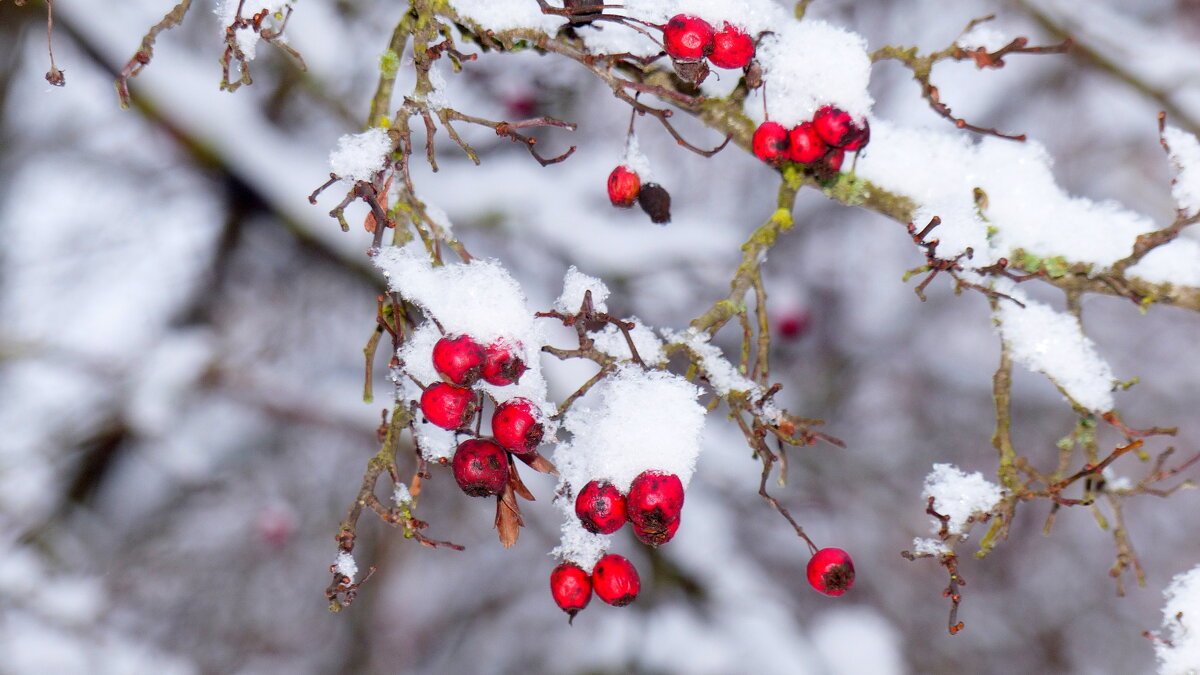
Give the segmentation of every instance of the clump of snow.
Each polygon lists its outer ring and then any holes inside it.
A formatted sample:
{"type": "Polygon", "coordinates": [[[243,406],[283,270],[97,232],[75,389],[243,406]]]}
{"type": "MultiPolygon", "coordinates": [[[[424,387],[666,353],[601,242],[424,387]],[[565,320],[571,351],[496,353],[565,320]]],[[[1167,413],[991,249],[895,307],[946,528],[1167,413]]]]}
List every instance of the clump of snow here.
{"type": "MultiPolygon", "coordinates": [[[[542,31],[552,35],[566,22],[562,16],[543,14],[536,1],[512,0],[450,0],[451,7],[461,16],[469,18],[484,28],[499,31],[526,28],[542,31]]],[[[560,1],[557,6],[563,6],[560,1]]]]}
{"type": "Polygon", "coordinates": [[[411,505],[413,502],[413,497],[408,487],[405,483],[401,482],[396,484],[393,494],[393,500],[397,506],[402,506],[411,505]]]}
{"type": "MultiPolygon", "coordinates": [[[[763,68],[767,101],[767,117],[789,128],[811,118],[821,106],[833,105],[857,117],[864,117],[869,113],[873,100],[867,89],[870,76],[870,60],[865,39],[859,35],[818,20],[791,21],[772,28],[775,32],[764,37],[758,49],[758,58],[763,68]]],[[[756,119],[761,115],[762,101],[760,96],[752,96],[746,100],[746,112],[756,119]]]]}
{"type": "Polygon", "coordinates": [[[978,23],[969,31],[960,36],[955,43],[958,47],[971,50],[983,48],[989,52],[994,52],[1002,48],[1011,42],[1011,38],[986,23],[978,23]]]}
{"type": "MultiPolygon", "coordinates": [[[[265,12],[267,17],[273,17],[290,4],[290,0],[245,0],[241,7],[240,18],[248,20],[261,13],[265,12]]],[[[236,29],[236,41],[243,54],[246,61],[254,60],[256,54],[256,47],[262,36],[251,27],[236,29]]],[[[226,33],[226,29],[238,19],[238,10],[241,0],[220,0],[214,10],[218,17],[221,29],[222,38],[226,33]]]]}
{"type": "Polygon", "coordinates": [[[722,396],[727,396],[732,393],[744,392],[751,404],[758,406],[763,418],[776,423],[782,418],[782,411],[770,401],[761,402],[765,393],[759,385],[747,377],[731,362],[726,358],[720,348],[710,343],[710,335],[692,328],[682,332],[663,330],[663,335],[669,345],[681,345],[687,348],[698,360],[700,368],[705,378],[717,393],[722,396]]]}
{"type": "Polygon", "coordinates": [[[622,164],[637,174],[639,179],[643,185],[653,181],[653,175],[650,163],[647,157],[641,151],[638,139],[636,134],[630,134],[627,138],[622,160],[622,164]]]}
{"type": "Polygon", "coordinates": [[[911,552],[916,555],[926,555],[939,556],[944,554],[951,553],[949,547],[942,541],[938,539],[916,537],[913,541],[911,552]]]}
{"type": "Polygon", "coordinates": [[[432,90],[426,94],[425,103],[433,110],[441,110],[450,107],[449,101],[446,95],[447,84],[445,78],[437,64],[437,62],[431,65],[428,73],[429,81],[432,86],[432,90]]]}
{"type": "Polygon", "coordinates": [[[1172,182],[1172,195],[1180,209],[1190,216],[1200,213],[1200,140],[1194,135],[1174,127],[1167,126],[1164,131],[1163,137],[1170,149],[1170,159],[1178,171],[1178,175],[1172,182]]]}
{"type": "Polygon", "coordinates": [[[1103,468],[1102,475],[1106,483],[1105,489],[1110,492],[1123,492],[1133,489],[1133,483],[1129,477],[1118,475],[1111,466],[1103,468]]]}
{"type": "MultiPolygon", "coordinates": [[[[635,348],[644,363],[651,366],[664,363],[666,359],[663,343],[654,332],[636,317],[629,317],[624,320],[636,324],[629,332],[635,348]]],[[[591,335],[596,349],[612,357],[623,360],[631,359],[632,355],[623,333],[614,324],[609,324],[602,332],[591,335]]]]}
{"type": "Polygon", "coordinates": [[[1164,591],[1162,634],[1154,643],[1160,675],[1195,675],[1200,672],[1200,565],[1189,571],[1175,576],[1164,591]]]}
{"type": "Polygon", "coordinates": [[[568,268],[564,277],[562,293],[553,305],[553,309],[566,314],[573,314],[579,311],[584,299],[585,291],[591,291],[593,307],[599,312],[607,312],[606,301],[611,292],[602,280],[582,273],[573,265],[568,268]]]}
{"type": "MultiPolygon", "coordinates": [[[[985,514],[991,510],[1002,497],[1002,490],[996,485],[987,480],[978,472],[967,474],[950,464],[940,463],[933,465],[933,470],[926,476],[922,495],[923,499],[934,498],[934,510],[941,514],[950,518],[946,525],[950,535],[964,535],[968,519],[975,514],[985,514]]],[[[933,531],[938,532],[942,525],[941,520],[933,519],[933,531]]]]}
{"type": "Polygon", "coordinates": [[[331,152],[329,160],[332,172],[344,179],[370,181],[375,173],[382,169],[385,161],[392,148],[392,142],[384,128],[375,127],[361,133],[343,135],[338,141],[338,147],[331,152]]]}
{"type": "Polygon", "coordinates": [[[1102,413],[1112,410],[1114,406],[1112,390],[1116,379],[1109,365],[1097,352],[1095,344],[1085,335],[1078,320],[1072,315],[1058,312],[1047,305],[1030,299],[1013,286],[1003,291],[1024,303],[1024,308],[1008,300],[999,302],[994,316],[998,322],[998,331],[1014,361],[1033,371],[1043,373],[1067,394],[1073,402],[1093,412],[1102,413]]]}
{"type": "Polygon", "coordinates": [[[352,584],[358,572],[358,566],[352,554],[345,551],[339,551],[335,559],[334,568],[335,572],[348,578],[352,584]]]}

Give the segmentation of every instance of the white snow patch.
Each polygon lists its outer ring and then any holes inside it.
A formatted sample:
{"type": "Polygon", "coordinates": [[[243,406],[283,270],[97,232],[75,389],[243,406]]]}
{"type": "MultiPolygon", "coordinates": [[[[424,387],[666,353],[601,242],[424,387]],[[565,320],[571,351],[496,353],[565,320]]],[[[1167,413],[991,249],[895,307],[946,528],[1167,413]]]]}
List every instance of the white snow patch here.
{"type": "Polygon", "coordinates": [[[918,555],[926,555],[941,556],[939,555],[950,553],[949,547],[942,541],[938,539],[915,537],[912,546],[912,553],[918,555]]]}
{"type": "Polygon", "coordinates": [[[1178,175],[1172,182],[1172,195],[1180,209],[1192,216],[1200,212],[1200,143],[1196,136],[1169,125],[1164,131],[1164,137],[1170,149],[1170,158],[1178,171],[1178,175]]]}
{"type": "Polygon", "coordinates": [[[956,40],[955,44],[964,49],[974,50],[982,47],[989,52],[994,52],[1009,44],[1012,38],[986,23],[979,23],[956,40]]]}
{"type": "Polygon", "coordinates": [[[335,559],[334,567],[335,572],[348,577],[352,584],[358,572],[358,566],[352,554],[345,551],[339,551],[335,559]]]}
{"type": "MultiPolygon", "coordinates": [[[[946,524],[949,533],[953,535],[963,535],[969,518],[976,514],[984,514],[990,511],[1003,495],[1001,488],[987,480],[978,472],[967,474],[950,464],[940,463],[933,465],[933,470],[926,476],[922,495],[923,499],[934,498],[934,510],[950,519],[946,524]]],[[[942,524],[940,520],[932,519],[934,533],[940,530],[942,524]]]]}
{"type": "Polygon", "coordinates": [[[1162,638],[1154,641],[1155,652],[1159,663],[1159,675],[1197,675],[1200,671],[1200,565],[1187,572],[1175,576],[1164,591],[1162,638]]]}
{"type": "Polygon", "coordinates": [[[330,153],[329,159],[331,170],[341,178],[356,181],[370,181],[376,172],[382,169],[385,161],[392,148],[392,142],[384,128],[375,127],[361,133],[343,135],[338,141],[338,147],[330,153]]]}
{"type": "Polygon", "coordinates": [[[627,138],[622,160],[622,164],[634,172],[638,177],[642,185],[653,181],[653,175],[650,163],[647,157],[641,151],[638,139],[636,134],[630,134],[627,138]]]}
{"type": "MultiPolygon", "coordinates": [[[[497,31],[528,28],[545,32],[552,35],[567,22],[562,16],[542,14],[537,2],[521,0],[451,0],[450,5],[460,15],[469,18],[485,28],[497,31]]],[[[562,7],[562,2],[552,2],[557,6],[562,7]]]]}
{"type": "MultiPolygon", "coordinates": [[[[268,27],[270,19],[281,20],[283,16],[277,16],[285,7],[289,6],[289,0],[245,0],[241,8],[240,18],[248,20],[265,11],[268,19],[264,21],[264,27],[268,27]]],[[[256,54],[256,47],[261,38],[260,34],[250,27],[236,29],[235,33],[238,46],[242,51],[246,61],[254,60],[256,54]]],[[[240,0],[220,0],[214,10],[218,17],[221,29],[220,35],[224,38],[227,28],[233,24],[237,18],[240,0]]]]}
{"type": "Polygon", "coordinates": [[[553,304],[553,309],[566,314],[573,314],[579,311],[587,291],[591,291],[593,307],[599,312],[606,313],[607,309],[606,301],[610,294],[608,287],[602,280],[582,273],[573,265],[568,268],[563,281],[563,292],[553,304]]]}
{"type": "Polygon", "coordinates": [[[1106,482],[1105,489],[1110,492],[1118,492],[1129,491],[1134,487],[1130,477],[1118,475],[1110,466],[1103,469],[1102,474],[1106,482]]]}
{"type": "MultiPolygon", "coordinates": [[[[662,342],[652,330],[636,317],[628,317],[624,320],[636,324],[629,334],[634,346],[644,363],[651,366],[664,363],[667,359],[662,342]]],[[[592,334],[596,349],[612,357],[623,360],[631,359],[632,355],[623,333],[614,324],[609,324],[602,332],[592,334]]]]}
{"type": "MultiPolygon", "coordinates": [[[[818,20],[787,21],[773,28],[774,33],[763,38],[758,50],[758,58],[764,70],[765,85],[768,117],[788,128],[809,120],[821,106],[834,105],[860,119],[868,114],[874,101],[867,90],[870,74],[870,60],[865,39],[859,35],[818,20]]],[[[745,111],[755,119],[759,119],[762,113],[762,93],[746,98],[745,111]]]]}
{"type": "Polygon", "coordinates": [[[413,501],[413,498],[409,488],[405,483],[401,482],[396,484],[393,494],[393,499],[396,505],[399,506],[411,505],[413,501]]]}

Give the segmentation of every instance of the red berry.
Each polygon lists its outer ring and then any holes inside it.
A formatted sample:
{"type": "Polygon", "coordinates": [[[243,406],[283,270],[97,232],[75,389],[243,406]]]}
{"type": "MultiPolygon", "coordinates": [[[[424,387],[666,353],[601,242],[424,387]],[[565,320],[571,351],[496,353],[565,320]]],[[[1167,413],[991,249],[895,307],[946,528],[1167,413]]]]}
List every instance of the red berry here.
{"type": "Polygon", "coordinates": [[[843,164],[844,160],[845,150],[841,148],[832,148],[820,162],[833,173],[839,172],[843,164]]]}
{"type": "Polygon", "coordinates": [[[612,606],[624,606],[634,602],[640,590],[640,580],[637,572],[631,562],[622,556],[615,554],[608,554],[597,562],[592,573],[592,581],[593,589],[599,598],[612,606]]]}
{"type": "Polygon", "coordinates": [[[592,585],[590,577],[583,569],[573,563],[566,562],[557,566],[550,575],[550,587],[553,599],[557,605],[573,619],[576,614],[585,608],[590,601],[592,593],[592,585]]]}
{"type": "Polygon", "coordinates": [[[459,444],[452,461],[453,474],[460,488],[467,494],[474,497],[480,497],[501,494],[508,480],[509,465],[507,455],[500,446],[492,442],[476,439],[469,439],[459,444]]]}
{"type": "Polygon", "coordinates": [[[790,311],[779,318],[776,325],[779,334],[782,338],[790,340],[798,338],[807,332],[811,323],[811,315],[807,310],[799,309],[798,310],[790,311]]]}
{"type": "Polygon", "coordinates": [[[848,553],[838,548],[824,548],[814,553],[807,566],[807,580],[815,590],[830,596],[839,596],[852,586],[854,579],[854,566],[848,553]]]}
{"type": "Polygon", "coordinates": [[[720,31],[716,32],[714,36],[714,45],[709,60],[718,67],[728,69],[744,68],[749,64],[755,53],[755,47],[753,39],[747,34],[735,26],[725,23],[720,31]]]}
{"type": "Polygon", "coordinates": [[[425,389],[421,396],[420,407],[426,419],[436,425],[446,429],[457,429],[468,425],[473,418],[477,408],[474,394],[471,390],[442,382],[438,382],[425,389]]]}
{"type": "Polygon", "coordinates": [[[575,504],[575,512],[585,529],[593,533],[602,534],[612,534],[621,528],[627,518],[626,499],[612,482],[591,480],[578,493],[575,504]]]}
{"type": "Polygon", "coordinates": [[[658,543],[665,543],[673,534],[669,527],[679,520],[684,501],[684,491],[681,481],[676,475],[654,470],[641,472],[632,482],[627,497],[627,510],[629,520],[633,523],[635,531],[640,530],[649,537],[663,540],[658,543]]]}
{"type": "Polygon", "coordinates": [[[869,122],[864,118],[861,123],[853,126],[853,135],[841,146],[847,151],[858,151],[870,141],[870,131],[869,122]]]}
{"type": "Polygon", "coordinates": [[[698,17],[680,14],[671,18],[663,29],[663,40],[665,50],[673,59],[691,61],[703,59],[713,50],[714,42],[714,32],[710,24],[698,17]]]}
{"type": "Polygon", "coordinates": [[[608,177],[607,186],[608,195],[613,206],[624,208],[630,208],[637,199],[641,186],[640,177],[628,167],[622,165],[615,168],[608,177]]]}
{"type": "Polygon", "coordinates": [[[432,354],[433,363],[438,372],[456,385],[467,387],[474,383],[480,376],[484,360],[484,348],[468,336],[463,335],[455,337],[445,336],[438,340],[433,349],[432,354]]]}
{"type": "Polygon", "coordinates": [[[492,418],[492,430],[495,441],[506,449],[517,454],[525,454],[533,452],[542,441],[544,430],[543,424],[539,422],[540,412],[532,402],[524,398],[515,398],[498,405],[492,418]]]}
{"type": "Polygon", "coordinates": [[[511,347],[502,342],[495,342],[485,347],[485,357],[481,375],[485,381],[496,386],[505,386],[515,383],[527,369],[524,363],[514,352],[518,351],[516,347],[511,347]]]}
{"type": "Polygon", "coordinates": [[[838,108],[831,106],[825,106],[818,110],[813,119],[813,125],[817,133],[825,143],[837,147],[845,147],[850,144],[855,144],[852,150],[861,148],[869,139],[869,128],[864,118],[861,126],[855,123],[850,114],[838,108]]]}
{"type": "Polygon", "coordinates": [[[789,143],[789,135],[787,130],[777,122],[767,121],[759,125],[753,136],[752,146],[755,156],[766,163],[776,166],[787,158],[789,143]]]}
{"type": "Polygon", "coordinates": [[[804,122],[791,130],[789,137],[790,144],[788,158],[796,162],[810,164],[822,158],[828,150],[828,146],[822,139],[815,130],[813,123],[804,122]]]}
{"type": "Polygon", "coordinates": [[[635,524],[633,527],[633,531],[638,540],[647,545],[655,548],[670,541],[674,536],[679,528],[680,523],[680,519],[676,519],[668,524],[664,530],[654,532],[643,529],[635,524]]]}

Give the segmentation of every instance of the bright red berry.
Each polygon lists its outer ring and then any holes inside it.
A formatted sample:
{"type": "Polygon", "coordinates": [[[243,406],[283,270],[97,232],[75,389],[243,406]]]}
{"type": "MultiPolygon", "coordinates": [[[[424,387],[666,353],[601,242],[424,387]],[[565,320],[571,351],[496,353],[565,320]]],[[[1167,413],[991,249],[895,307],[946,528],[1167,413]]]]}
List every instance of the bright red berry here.
{"type": "Polygon", "coordinates": [[[611,534],[620,529],[627,519],[626,497],[620,493],[616,486],[609,482],[592,480],[588,482],[578,494],[575,503],[575,512],[585,529],[596,534],[611,534]]]}
{"type": "Polygon", "coordinates": [[[485,347],[485,357],[481,375],[485,381],[496,386],[505,386],[515,383],[527,369],[524,363],[516,354],[517,349],[502,342],[495,342],[485,347]]]}
{"type": "Polygon", "coordinates": [[[759,125],[753,136],[752,146],[755,156],[766,163],[776,166],[787,159],[789,144],[789,134],[786,128],[776,122],[766,121],[759,125]]]}
{"type": "Polygon", "coordinates": [[[673,59],[689,61],[701,60],[710,54],[714,46],[714,32],[710,24],[698,17],[680,14],[671,18],[663,29],[663,39],[665,51],[673,59]]]}
{"type": "Polygon", "coordinates": [[[636,570],[630,561],[622,556],[615,554],[607,554],[597,562],[592,573],[592,586],[597,596],[606,603],[615,606],[624,606],[634,602],[640,590],[640,579],[636,570]]]}
{"type": "Polygon", "coordinates": [[[555,602],[572,620],[577,613],[585,608],[590,601],[592,593],[592,585],[590,577],[587,572],[574,563],[566,562],[557,566],[550,575],[550,589],[555,602]]]}
{"type": "Polygon", "coordinates": [[[848,553],[838,548],[824,548],[814,553],[807,566],[807,580],[815,590],[830,596],[839,596],[852,586],[855,576],[853,563],[848,553]]]}
{"type": "Polygon", "coordinates": [[[657,541],[656,545],[667,542],[674,533],[670,526],[679,520],[684,501],[684,492],[682,484],[678,476],[655,470],[641,472],[632,482],[627,497],[627,510],[629,520],[633,523],[635,531],[640,530],[649,538],[657,541]]]}
{"type": "Polygon", "coordinates": [[[846,140],[842,148],[847,151],[858,151],[870,141],[870,129],[868,120],[862,118],[861,123],[853,125],[853,132],[850,138],[846,140]]]}
{"type": "Polygon", "coordinates": [[[516,454],[526,454],[534,451],[542,441],[544,430],[543,424],[539,421],[540,413],[537,407],[527,399],[518,397],[507,401],[497,406],[492,418],[492,430],[495,441],[504,448],[516,454]]]}
{"type": "Polygon", "coordinates": [[[811,164],[822,158],[828,151],[828,146],[814,129],[813,123],[804,122],[791,130],[789,137],[790,144],[788,158],[796,162],[811,164]]]}
{"type": "Polygon", "coordinates": [[[822,158],[821,163],[833,173],[839,172],[843,164],[844,160],[845,150],[841,148],[831,148],[829,152],[822,158]]]}
{"type": "Polygon", "coordinates": [[[498,444],[478,439],[469,439],[459,444],[452,461],[453,474],[460,488],[467,494],[474,497],[496,495],[502,492],[508,480],[509,463],[506,452],[498,444]]]}
{"type": "Polygon", "coordinates": [[[633,524],[633,531],[638,540],[647,545],[655,548],[670,541],[675,535],[679,528],[681,520],[679,519],[672,521],[661,531],[649,531],[633,524]]]}
{"type": "Polygon", "coordinates": [[[862,125],[856,124],[850,114],[838,108],[831,106],[824,106],[817,111],[813,119],[813,127],[824,142],[835,147],[845,147],[851,144],[856,146],[852,150],[861,148],[869,139],[869,127],[864,119],[862,125]]]}
{"type": "Polygon", "coordinates": [[[437,426],[447,429],[457,429],[468,425],[473,418],[477,408],[474,391],[442,382],[438,382],[424,389],[420,401],[420,407],[426,419],[437,426]]]}
{"type": "Polygon", "coordinates": [[[467,387],[474,383],[480,376],[484,360],[484,348],[466,335],[459,336],[444,336],[435,344],[432,353],[433,363],[438,372],[454,384],[467,387]]]}
{"type": "Polygon", "coordinates": [[[630,208],[636,202],[641,186],[640,176],[628,167],[623,165],[615,168],[608,177],[607,186],[608,195],[613,206],[624,208],[630,208]]]}
{"type": "Polygon", "coordinates": [[[718,67],[728,69],[744,68],[750,63],[755,53],[755,47],[753,39],[747,34],[731,24],[725,23],[720,31],[715,33],[712,52],[709,56],[709,60],[718,67]]]}

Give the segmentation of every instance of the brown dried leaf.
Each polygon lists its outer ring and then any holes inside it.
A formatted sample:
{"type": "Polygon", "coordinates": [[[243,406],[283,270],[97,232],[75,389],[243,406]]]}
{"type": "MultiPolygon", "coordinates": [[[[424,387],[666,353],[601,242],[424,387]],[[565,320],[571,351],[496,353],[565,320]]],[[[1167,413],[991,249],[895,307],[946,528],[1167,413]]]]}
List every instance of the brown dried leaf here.
{"type": "Polygon", "coordinates": [[[509,483],[515,493],[528,501],[537,501],[531,491],[524,485],[514,465],[509,472],[509,483]]]}
{"type": "Polygon", "coordinates": [[[530,467],[539,472],[557,476],[558,474],[557,470],[551,462],[536,452],[526,455],[515,455],[530,467]]]}
{"type": "Polygon", "coordinates": [[[505,488],[503,493],[497,497],[497,509],[495,523],[498,533],[499,539],[503,546],[507,548],[513,546],[519,538],[519,528],[523,526],[523,521],[511,482],[505,488]]]}

